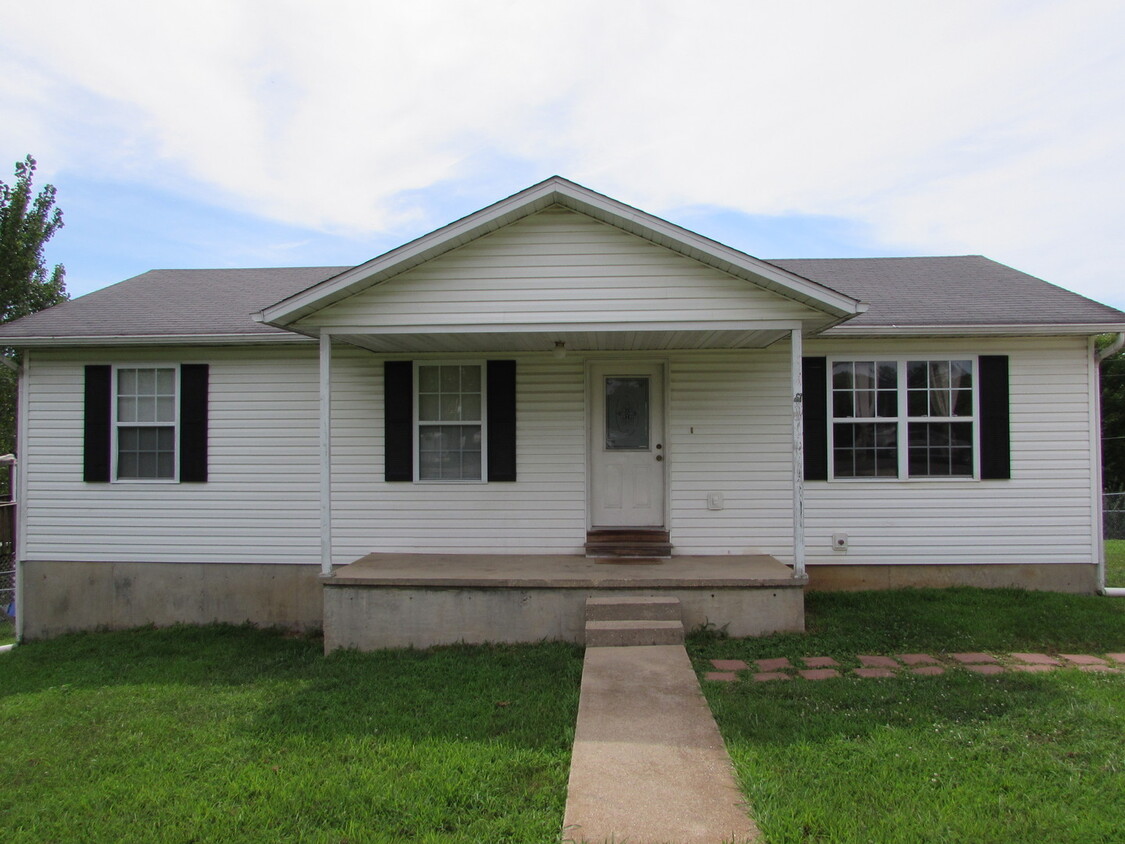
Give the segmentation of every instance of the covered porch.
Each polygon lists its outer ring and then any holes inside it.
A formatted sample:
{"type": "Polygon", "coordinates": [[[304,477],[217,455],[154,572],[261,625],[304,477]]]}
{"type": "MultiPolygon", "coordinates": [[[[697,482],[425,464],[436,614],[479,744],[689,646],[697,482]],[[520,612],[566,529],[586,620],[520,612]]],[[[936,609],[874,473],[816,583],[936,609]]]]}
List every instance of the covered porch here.
{"type": "Polygon", "coordinates": [[[257,319],[319,340],[321,565],[327,648],[422,647],[450,642],[584,640],[584,603],[592,596],[678,598],[686,630],[711,624],[739,637],[802,628],[805,576],[802,369],[802,341],[864,311],[860,301],[556,177],[264,309],[257,319]],[[661,535],[640,561],[605,557],[637,531],[661,535]]]}
{"type": "Polygon", "coordinates": [[[440,644],[556,640],[584,643],[586,599],[610,597],[673,597],[680,601],[684,630],[712,627],[738,637],[804,629],[803,590],[808,578],[768,555],[676,556],[665,558],[606,558],[566,555],[407,554],[374,553],[323,576],[325,651],[346,648],[428,647],[440,644]]]}

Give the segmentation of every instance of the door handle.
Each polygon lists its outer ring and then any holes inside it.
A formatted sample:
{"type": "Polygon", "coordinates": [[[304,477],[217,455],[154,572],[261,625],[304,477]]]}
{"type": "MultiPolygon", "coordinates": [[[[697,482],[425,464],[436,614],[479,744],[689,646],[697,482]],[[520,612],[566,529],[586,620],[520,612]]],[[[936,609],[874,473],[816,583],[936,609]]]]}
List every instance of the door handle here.
{"type": "Polygon", "coordinates": [[[663,461],[663,455],[657,455],[655,459],[658,463],[659,462],[663,461]]]}

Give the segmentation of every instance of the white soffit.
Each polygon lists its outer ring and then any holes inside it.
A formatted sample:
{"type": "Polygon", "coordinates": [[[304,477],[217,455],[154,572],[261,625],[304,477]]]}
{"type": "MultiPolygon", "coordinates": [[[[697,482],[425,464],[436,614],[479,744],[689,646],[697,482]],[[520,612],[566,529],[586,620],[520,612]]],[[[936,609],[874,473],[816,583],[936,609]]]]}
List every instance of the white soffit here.
{"type": "Polygon", "coordinates": [[[842,293],[697,234],[554,175],[540,183],[268,307],[254,316],[258,321],[284,328],[316,311],[551,206],[558,205],[583,214],[783,296],[810,306],[840,320],[866,311],[866,305],[842,293]]]}
{"type": "Polygon", "coordinates": [[[332,338],[378,353],[425,353],[554,352],[558,343],[563,343],[567,355],[594,352],[711,350],[762,349],[790,335],[790,331],[778,329],[711,330],[683,330],[556,331],[550,332],[477,332],[455,333],[430,332],[408,333],[333,333],[332,338]]]}

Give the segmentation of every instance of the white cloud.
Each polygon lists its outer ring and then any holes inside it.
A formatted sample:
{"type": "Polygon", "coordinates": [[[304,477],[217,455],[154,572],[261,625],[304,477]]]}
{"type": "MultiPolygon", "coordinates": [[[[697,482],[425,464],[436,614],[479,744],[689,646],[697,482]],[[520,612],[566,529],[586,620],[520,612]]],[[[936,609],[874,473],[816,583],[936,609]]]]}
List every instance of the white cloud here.
{"type": "Polygon", "coordinates": [[[868,223],[890,251],[983,252],[1103,299],[1123,301],[1115,273],[1125,255],[1116,231],[1124,221],[1119,155],[1125,141],[1125,61],[1118,47],[1125,11],[1117,2],[860,2],[748,3],[743,0],[583,2],[240,2],[103,2],[43,2],[16,32],[1,35],[0,116],[17,142],[58,166],[142,181],[288,223],[331,231],[402,230],[420,222],[446,222],[416,197],[429,186],[471,180],[493,199],[522,186],[502,165],[517,160],[542,176],[557,172],[658,214],[686,206],[721,206],[753,214],[811,214],[846,217],[868,223]],[[15,67],[27,83],[11,84],[15,67]]]}

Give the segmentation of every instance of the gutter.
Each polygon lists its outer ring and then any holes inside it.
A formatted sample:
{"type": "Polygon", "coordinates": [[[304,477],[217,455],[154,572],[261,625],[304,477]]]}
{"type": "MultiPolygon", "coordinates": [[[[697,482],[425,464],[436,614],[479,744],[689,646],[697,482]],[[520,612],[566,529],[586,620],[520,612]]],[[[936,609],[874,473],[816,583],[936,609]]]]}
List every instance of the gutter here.
{"type": "MultiPolygon", "coordinates": [[[[1095,464],[1097,468],[1098,488],[1101,488],[1102,453],[1100,431],[1101,409],[1100,397],[1101,393],[1101,363],[1119,352],[1125,345],[1125,332],[1119,331],[1115,340],[1107,348],[1095,352],[1093,357],[1096,368],[1096,390],[1095,399],[1096,403],[1099,435],[1096,439],[1096,447],[1095,464]]],[[[1103,520],[1100,515],[1105,505],[1099,501],[1099,511],[1098,526],[1102,534],[1099,538],[1098,563],[1098,572],[1099,594],[1111,597],[1125,597],[1125,587],[1109,587],[1105,585],[1105,553],[1103,520]]]]}

